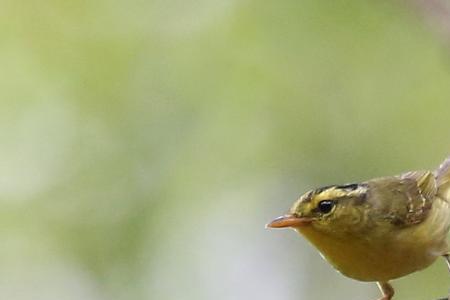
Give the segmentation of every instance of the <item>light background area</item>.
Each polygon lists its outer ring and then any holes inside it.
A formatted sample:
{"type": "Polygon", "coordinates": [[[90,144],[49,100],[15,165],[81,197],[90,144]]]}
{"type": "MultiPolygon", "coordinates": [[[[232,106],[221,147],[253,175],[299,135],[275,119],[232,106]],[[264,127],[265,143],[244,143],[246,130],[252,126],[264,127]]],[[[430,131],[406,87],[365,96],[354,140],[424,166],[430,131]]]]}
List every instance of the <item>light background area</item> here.
{"type": "MultiPolygon", "coordinates": [[[[378,295],[377,286],[348,279],[335,272],[305,240],[290,231],[267,231],[264,223],[285,212],[301,193],[321,185],[351,182],[413,169],[435,168],[450,152],[450,51],[440,38],[404,1],[319,1],[315,0],[257,1],[155,1],[43,1],[32,3],[4,0],[0,5],[0,220],[0,299],[67,299],[110,300],[114,299],[225,300],[375,299],[378,295]]],[[[395,282],[398,299],[435,299],[448,293],[448,273],[442,260],[431,268],[395,282]]]]}

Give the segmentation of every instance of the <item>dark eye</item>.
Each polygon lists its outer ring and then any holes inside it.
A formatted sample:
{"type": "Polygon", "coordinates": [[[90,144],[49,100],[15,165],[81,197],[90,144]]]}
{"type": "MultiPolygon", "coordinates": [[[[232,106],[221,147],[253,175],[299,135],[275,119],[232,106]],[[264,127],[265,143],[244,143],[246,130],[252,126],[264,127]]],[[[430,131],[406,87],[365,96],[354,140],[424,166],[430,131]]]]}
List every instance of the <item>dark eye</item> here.
{"type": "Polygon", "coordinates": [[[334,202],[329,200],[323,200],[318,203],[318,208],[320,211],[321,212],[325,214],[330,212],[334,206],[334,202]]]}

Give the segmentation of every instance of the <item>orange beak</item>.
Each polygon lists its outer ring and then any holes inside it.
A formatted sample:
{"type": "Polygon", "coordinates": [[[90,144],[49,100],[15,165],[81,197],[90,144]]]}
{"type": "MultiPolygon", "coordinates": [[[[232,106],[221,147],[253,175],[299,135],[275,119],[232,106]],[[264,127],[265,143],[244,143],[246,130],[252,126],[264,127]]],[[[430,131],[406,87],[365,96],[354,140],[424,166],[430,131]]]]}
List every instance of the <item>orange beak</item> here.
{"type": "Polygon", "coordinates": [[[312,219],[311,218],[299,217],[291,214],[287,214],[287,215],[282,216],[275,219],[266,225],[266,228],[279,228],[294,227],[298,227],[307,225],[311,223],[312,219]]]}

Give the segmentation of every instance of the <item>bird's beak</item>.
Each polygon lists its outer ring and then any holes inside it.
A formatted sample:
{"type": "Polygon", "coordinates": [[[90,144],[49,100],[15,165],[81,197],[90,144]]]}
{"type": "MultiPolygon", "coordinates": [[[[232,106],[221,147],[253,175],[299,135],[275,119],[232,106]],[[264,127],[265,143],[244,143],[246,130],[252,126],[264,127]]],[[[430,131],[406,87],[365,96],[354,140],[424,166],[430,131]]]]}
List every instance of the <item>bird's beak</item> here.
{"type": "Polygon", "coordinates": [[[304,226],[310,224],[312,220],[311,218],[301,217],[296,216],[291,214],[287,214],[287,215],[282,216],[275,219],[266,225],[266,228],[280,228],[293,227],[297,227],[304,226]]]}

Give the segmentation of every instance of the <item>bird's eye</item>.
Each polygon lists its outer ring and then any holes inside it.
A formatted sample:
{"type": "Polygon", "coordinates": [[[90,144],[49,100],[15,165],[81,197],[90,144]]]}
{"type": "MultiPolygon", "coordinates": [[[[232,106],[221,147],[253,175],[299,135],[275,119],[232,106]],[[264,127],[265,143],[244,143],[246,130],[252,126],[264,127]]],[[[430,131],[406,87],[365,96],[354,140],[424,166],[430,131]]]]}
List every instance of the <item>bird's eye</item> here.
{"type": "Polygon", "coordinates": [[[321,212],[325,214],[330,212],[333,208],[334,206],[334,202],[329,200],[323,200],[318,203],[318,207],[320,211],[321,212]]]}

